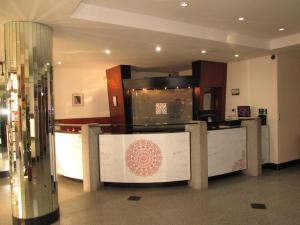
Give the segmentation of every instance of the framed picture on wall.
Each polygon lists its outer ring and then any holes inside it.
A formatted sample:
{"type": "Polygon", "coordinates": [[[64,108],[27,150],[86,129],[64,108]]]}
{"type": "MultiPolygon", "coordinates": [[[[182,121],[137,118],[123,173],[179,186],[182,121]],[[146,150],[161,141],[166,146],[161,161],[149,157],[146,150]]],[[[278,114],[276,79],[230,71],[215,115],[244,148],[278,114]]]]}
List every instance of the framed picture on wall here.
{"type": "Polygon", "coordinates": [[[84,98],[83,93],[76,93],[72,94],[72,105],[75,106],[83,106],[84,104],[84,98]]]}

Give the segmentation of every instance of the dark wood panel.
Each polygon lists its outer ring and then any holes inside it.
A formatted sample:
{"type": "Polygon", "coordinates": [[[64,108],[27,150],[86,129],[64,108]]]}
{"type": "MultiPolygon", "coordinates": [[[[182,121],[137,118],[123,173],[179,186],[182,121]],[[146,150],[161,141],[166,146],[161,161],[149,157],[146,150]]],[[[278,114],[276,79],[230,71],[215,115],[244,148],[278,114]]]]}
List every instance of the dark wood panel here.
{"type": "Polygon", "coordinates": [[[201,74],[201,86],[204,87],[224,87],[226,83],[226,72],[227,74],[226,68],[226,64],[224,63],[210,62],[204,61],[203,63],[202,61],[201,74]]]}
{"type": "Polygon", "coordinates": [[[93,123],[104,124],[110,124],[111,122],[111,118],[109,117],[94,117],[92,118],[76,118],[60,119],[56,119],[55,122],[57,124],[89,124],[93,123]]]}
{"type": "Polygon", "coordinates": [[[201,91],[200,87],[196,87],[195,89],[194,87],[193,94],[193,120],[198,120],[199,116],[200,100],[200,95],[201,91]]]}
{"type": "Polygon", "coordinates": [[[109,107],[110,109],[111,121],[114,125],[115,124],[121,123],[122,124],[126,123],[125,115],[124,100],[122,84],[121,70],[121,66],[117,66],[110,69],[106,70],[108,89],[109,107]],[[115,105],[114,107],[113,100],[114,96],[115,98],[116,96],[117,103],[116,107],[115,105]]]}
{"type": "Polygon", "coordinates": [[[214,62],[204,61],[197,61],[192,63],[193,77],[199,78],[199,82],[201,91],[199,98],[199,110],[202,110],[203,104],[203,95],[205,90],[209,89],[214,95],[212,105],[213,103],[213,107],[217,112],[217,116],[216,114],[218,120],[225,120],[225,112],[226,92],[227,70],[227,64],[225,63],[214,62]]]}
{"type": "MultiPolygon", "coordinates": [[[[111,122],[113,124],[123,124],[130,123],[129,119],[131,118],[130,113],[131,112],[130,108],[131,104],[127,102],[126,104],[125,99],[125,98],[123,90],[123,86],[122,79],[126,79],[130,78],[130,66],[124,65],[121,65],[114,67],[107,70],[106,71],[108,87],[107,86],[108,91],[109,105],[110,110],[111,122]],[[116,97],[117,103],[116,107],[112,101],[114,97],[116,97]]],[[[128,101],[128,96],[126,98],[128,101]]]]}
{"type": "Polygon", "coordinates": [[[169,88],[178,88],[176,87],[182,88],[195,87],[199,86],[199,78],[190,76],[184,76],[180,77],[156,77],[140,79],[124,79],[123,81],[123,85],[125,89],[140,89],[144,88],[151,89],[162,89],[166,87],[169,88]]]}

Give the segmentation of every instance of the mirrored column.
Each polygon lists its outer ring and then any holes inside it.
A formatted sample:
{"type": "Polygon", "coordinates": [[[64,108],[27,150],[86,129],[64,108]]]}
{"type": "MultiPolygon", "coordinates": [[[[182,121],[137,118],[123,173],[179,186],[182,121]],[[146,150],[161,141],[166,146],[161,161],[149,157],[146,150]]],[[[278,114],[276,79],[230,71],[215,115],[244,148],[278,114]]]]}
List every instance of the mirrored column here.
{"type": "Polygon", "coordinates": [[[49,224],[58,219],[59,215],[57,195],[57,186],[55,166],[54,131],[54,116],[52,70],[51,64],[52,60],[52,29],[45,25],[32,22],[9,22],[4,26],[5,38],[6,72],[7,104],[8,111],[7,132],[7,145],[9,154],[12,204],[12,211],[14,224],[18,224],[22,221],[29,224],[49,224]]]}

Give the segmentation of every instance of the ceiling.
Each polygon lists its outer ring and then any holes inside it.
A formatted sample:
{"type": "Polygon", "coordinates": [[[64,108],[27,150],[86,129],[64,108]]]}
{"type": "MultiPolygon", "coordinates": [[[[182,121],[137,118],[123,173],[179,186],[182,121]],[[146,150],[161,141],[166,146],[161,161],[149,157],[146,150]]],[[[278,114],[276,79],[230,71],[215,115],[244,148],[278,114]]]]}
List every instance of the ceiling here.
{"type": "Polygon", "coordinates": [[[277,0],[228,0],[224,1],[214,0],[189,0],[190,5],[184,8],[179,5],[180,1],[172,0],[87,0],[83,1],[77,0],[1,0],[0,7],[0,31],[1,35],[0,44],[0,60],[3,59],[3,24],[8,21],[17,20],[26,20],[44,23],[52,27],[54,31],[54,62],[62,61],[64,66],[74,67],[83,65],[100,67],[104,69],[119,64],[127,64],[150,68],[162,68],[169,71],[174,71],[190,67],[192,61],[199,60],[206,60],[228,62],[237,60],[233,55],[240,54],[239,60],[276,53],[291,54],[296,57],[300,57],[300,15],[299,10],[300,0],[291,0],[287,1],[277,0]],[[158,53],[154,50],[157,45],[161,46],[162,51],[158,53]],[[241,16],[246,17],[242,23],[236,19],[241,16]],[[277,30],[281,27],[287,28],[282,33],[277,30]],[[105,54],[106,49],[112,50],[110,55],[105,54]],[[205,54],[200,53],[204,48],[208,52],[205,54]]]}

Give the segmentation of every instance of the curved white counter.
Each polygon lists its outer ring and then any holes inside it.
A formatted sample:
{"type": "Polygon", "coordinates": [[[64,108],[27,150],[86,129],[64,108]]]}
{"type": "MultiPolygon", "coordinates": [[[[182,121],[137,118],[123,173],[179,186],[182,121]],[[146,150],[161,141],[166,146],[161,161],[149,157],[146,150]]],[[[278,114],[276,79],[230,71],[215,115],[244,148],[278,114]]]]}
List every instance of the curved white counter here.
{"type": "MultiPolygon", "coordinates": [[[[170,133],[150,133],[128,134],[99,134],[100,182],[125,183],[153,183],[182,181],[191,179],[190,146],[190,132],[172,132],[170,133]]],[[[246,147],[246,127],[232,129],[214,130],[207,132],[208,172],[209,177],[246,169],[247,168],[246,147]]],[[[57,173],[67,177],[83,180],[82,141],[82,134],[57,132],[55,134],[56,160],[57,173]]]]}
{"type": "Polygon", "coordinates": [[[55,132],[55,139],[56,159],[56,163],[57,173],[64,176],[76,179],[83,179],[83,175],[82,152],[82,134],[72,133],[55,132]]]}

